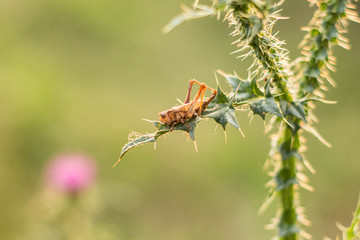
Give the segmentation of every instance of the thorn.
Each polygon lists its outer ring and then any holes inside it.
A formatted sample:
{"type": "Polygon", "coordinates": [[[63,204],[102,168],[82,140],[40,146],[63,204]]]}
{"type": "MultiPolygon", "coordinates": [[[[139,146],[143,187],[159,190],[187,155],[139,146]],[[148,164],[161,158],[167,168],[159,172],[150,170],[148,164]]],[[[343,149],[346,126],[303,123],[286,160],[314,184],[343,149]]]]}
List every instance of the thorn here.
{"type": "Polygon", "coordinates": [[[154,150],[156,150],[157,146],[156,141],[154,144],[154,150]]]}
{"type": "Polygon", "coordinates": [[[322,102],[328,104],[337,104],[338,102],[337,101],[327,100],[323,99],[322,102]]]}
{"type": "Polygon", "coordinates": [[[294,128],[295,127],[291,124],[289,124],[291,123],[287,121],[285,117],[282,118],[285,123],[289,125],[293,130],[294,128]]]}
{"type": "Polygon", "coordinates": [[[217,14],[216,18],[219,22],[220,18],[221,15],[219,10],[217,13],[217,14]]]}
{"type": "Polygon", "coordinates": [[[193,9],[196,9],[198,5],[199,1],[200,0],[195,0],[194,4],[193,5],[193,9]]]}
{"type": "Polygon", "coordinates": [[[255,115],[253,113],[250,118],[249,124],[251,124],[253,120],[255,115]]]}
{"type": "Polygon", "coordinates": [[[269,133],[268,132],[267,126],[265,121],[263,121],[264,125],[265,134],[269,133]]]}
{"type": "Polygon", "coordinates": [[[301,182],[299,183],[300,187],[301,187],[309,191],[309,192],[313,192],[314,190],[315,189],[311,186],[305,183],[301,182]]]}
{"type": "Polygon", "coordinates": [[[311,173],[314,174],[316,173],[316,171],[310,163],[311,162],[309,162],[306,160],[302,161],[304,162],[304,164],[311,173]]]}
{"type": "Polygon", "coordinates": [[[217,75],[215,69],[214,71],[215,78],[218,86],[219,84],[220,86],[217,75]]]}
{"type": "Polygon", "coordinates": [[[154,121],[143,118],[142,119],[142,120],[150,122],[154,122],[154,121]]]}
{"type": "Polygon", "coordinates": [[[120,162],[121,158],[121,156],[113,166],[112,168],[113,168],[120,162]]]}
{"type": "Polygon", "coordinates": [[[323,144],[329,148],[333,147],[332,146],[329,142],[318,133],[315,129],[310,126],[306,124],[303,124],[301,125],[304,130],[310,133],[320,140],[323,144]]]}
{"type": "Polygon", "coordinates": [[[218,73],[224,76],[227,75],[221,70],[219,69],[213,72],[218,73]]]}
{"type": "Polygon", "coordinates": [[[308,233],[302,230],[299,232],[300,236],[301,236],[305,239],[312,239],[312,236],[308,233]]]}
{"type": "Polygon", "coordinates": [[[194,139],[193,143],[194,141],[194,145],[196,153],[198,153],[198,150],[196,141],[194,139]]]}
{"type": "Polygon", "coordinates": [[[263,214],[266,210],[267,208],[268,210],[269,205],[274,201],[276,194],[272,194],[266,199],[265,200],[258,211],[259,216],[260,215],[263,214]]]}
{"type": "Polygon", "coordinates": [[[227,134],[225,130],[224,131],[225,142],[227,145],[227,134]]]}
{"type": "Polygon", "coordinates": [[[231,104],[234,100],[236,95],[237,94],[241,84],[242,83],[240,79],[240,81],[239,84],[236,89],[230,100],[231,104]]]}
{"type": "Polygon", "coordinates": [[[245,137],[245,136],[240,127],[238,129],[243,137],[244,139],[245,137]]]}

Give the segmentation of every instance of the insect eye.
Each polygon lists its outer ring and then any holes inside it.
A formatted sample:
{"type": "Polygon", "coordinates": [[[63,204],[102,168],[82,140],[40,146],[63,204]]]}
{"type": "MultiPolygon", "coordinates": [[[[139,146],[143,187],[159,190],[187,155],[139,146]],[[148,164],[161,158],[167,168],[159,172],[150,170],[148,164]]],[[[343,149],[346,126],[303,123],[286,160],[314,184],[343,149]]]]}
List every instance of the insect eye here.
{"type": "Polygon", "coordinates": [[[160,115],[163,119],[165,116],[165,114],[164,113],[160,113],[160,115]]]}

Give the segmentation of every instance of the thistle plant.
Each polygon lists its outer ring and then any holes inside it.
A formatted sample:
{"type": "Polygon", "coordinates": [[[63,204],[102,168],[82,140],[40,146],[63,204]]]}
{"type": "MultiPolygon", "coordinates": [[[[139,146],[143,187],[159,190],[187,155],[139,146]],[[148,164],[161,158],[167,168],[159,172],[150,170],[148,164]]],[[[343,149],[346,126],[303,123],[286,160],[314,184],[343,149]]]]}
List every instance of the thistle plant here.
{"type": "MultiPolygon", "coordinates": [[[[348,41],[342,34],[346,32],[349,20],[359,22],[354,4],[348,0],[313,0],[309,2],[317,7],[313,17],[308,26],[302,29],[306,31],[304,39],[301,43],[302,55],[293,61],[289,60],[288,51],[284,46],[285,42],[277,38],[277,34],[273,32],[273,27],[279,19],[283,18],[279,14],[282,1],[268,0],[214,0],[212,5],[200,5],[197,0],[192,7],[183,7],[182,13],[176,17],[163,29],[168,32],[185,21],[213,15],[218,19],[223,18],[232,30],[233,43],[238,49],[233,53],[242,59],[252,56],[253,62],[248,69],[248,76],[244,79],[236,74],[228,74],[218,69],[216,76],[221,75],[232,88],[231,92],[225,93],[218,83],[216,96],[201,114],[184,123],[178,123],[174,126],[170,127],[159,121],[149,121],[157,128],[155,133],[143,135],[137,134],[122,149],[119,161],[127,151],[134,147],[145,143],[154,142],[161,136],[174,130],[186,131],[194,141],[196,125],[204,118],[211,118],[225,130],[228,123],[238,129],[240,128],[235,116],[235,110],[249,110],[253,115],[259,115],[267,124],[271,140],[271,148],[265,166],[270,177],[268,185],[269,192],[260,211],[264,211],[274,199],[278,201],[278,208],[277,215],[269,226],[277,229],[277,239],[290,240],[311,238],[310,234],[305,232],[304,227],[310,223],[304,214],[304,207],[300,206],[299,188],[312,189],[304,172],[305,168],[313,173],[314,169],[304,155],[306,149],[304,132],[308,132],[313,135],[326,145],[331,146],[317,131],[313,125],[318,121],[314,114],[315,104],[319,102],[324,103],[335,103],[325,100],[324,92],[327,88],[328,83],[334,86],[334,82],[330,76],[330,72],[334,71],[335,61],[333,54],[333,47],[339,46],[349,49],[348,41]]],[[[352,223],[348,230],[344,230],[343,239],[354,239],[360,236],[356,227],[359,223],[359,210],[357,210],[352,223]]]]}

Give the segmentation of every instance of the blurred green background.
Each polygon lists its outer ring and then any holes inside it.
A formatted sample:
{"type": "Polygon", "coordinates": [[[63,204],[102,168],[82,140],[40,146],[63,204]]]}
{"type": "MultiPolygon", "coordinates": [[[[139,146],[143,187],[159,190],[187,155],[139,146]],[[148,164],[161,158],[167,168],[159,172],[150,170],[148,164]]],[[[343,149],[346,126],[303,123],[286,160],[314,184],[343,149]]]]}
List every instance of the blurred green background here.
{"type": "MultiPolygon", "coordinates": [[[[269,149],[269,138],[265,136],[262,120],[257,115],[250,124],[248,113],[238,113],[238,119],[246,138],[229,125],[227,132],[229,143],[225,143],[222,130],[212,121],[205,121],[199,124],[196,134],[199,153],[195,152],[192,142],[187,142],[185,134],[177,132],[159,139],[156,152],[150,144],[131,151],[116,168],[112,168],[130,131],[151,132],[155,129],[141,118],[156,119],[158,112],[174,105],[185,96],[189,79],[194,78],[215,87],[214,70],[221,69],[226,72],[237,71],[240,76],[245,76],[248,65],[228,53],[235,50],[226,24],[211,17],[183,24],[168,34],[162,34],[161,29],[174,16],[180,12],[180,3],[191,4],[189,0],[163,1],[82,1],[78,0],[50,1],[1,0],[0,5],[0,177],[0,239],[62,239],[43,237],[51,231],[61,231],[63,221],[49,228],[40,213],[61,209],[59,200],[44,193],[43,173],[45,165],[53,155],[63,152],[82,152],[90,155],[98,162],[98,184],[83,195],[81,202],[82,216],[71,226],[75,234],[67,239],[181,240],[186,239],[208,240],[229,239],[270,239],[276,232],[263,229],[275,213],[276,203],[262,215],[256,214],[267,193],[264,185],[269,179],[262,167],[269,149]],[[45,225],[37,232],[33,230],[45,225]]],[[[312,224],[307,230],[318,240],[325,236],[334,237],[338,232],[335,223],[349,224],[360,191],[360,140],[359,77],[360,25],[351,23],[349,37],[352,47],[351,52],[336,48],[337,72],[333,74],[338,86],[328,92],[328,99],[337,100],[337,105],[318,105],[316,112],[321,121],[317,129],[334,145],[330,150],[308,135],[308,158],[317,171],[315,175],[308,174],[316,192],[312,193],[301,190],[301,201],[312,224]]],[[[276,24],[280,39],[286,40],[292,60],[299,55],[298,45],[304,33],[299,29],[308,23],[314,8],[309,9],[307,1],[286,1],[282,15],[291,17],[276,24]]]]}

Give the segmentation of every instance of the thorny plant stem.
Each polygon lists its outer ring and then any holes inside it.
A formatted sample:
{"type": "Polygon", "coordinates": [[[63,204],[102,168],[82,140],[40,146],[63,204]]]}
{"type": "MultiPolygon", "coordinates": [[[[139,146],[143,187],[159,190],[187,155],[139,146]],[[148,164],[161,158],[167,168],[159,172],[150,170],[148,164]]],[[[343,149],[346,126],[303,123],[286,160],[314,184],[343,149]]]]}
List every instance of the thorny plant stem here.
{"type": "Polygon", "coordinates": [[[282,157],[282,161],[281,168],[279,173],[283,173],[284,180],[285,186],[280,192],[282,211],[280,214],[279,225],[280,230],[279,235],[280,239],[287,240],[293,240],[297,239],[298,227],[296,226],[297,222],[297,217],[294,193],[295,192],[293,179],[296,179],[297,170],[296,169],[296,158],[292,156],[292,152],[297,150],[295,142],[298,136],[288,124],[286,124],[283,130],[283,142],[281,143],[282,157]]]}
{"type": "MultiPolygon", "coordinates": [[[[279,132],[282,136],[278,142],[279,150],[282,158],[274,161],[281,161],[280,168],[276,168],[275,179],[276,187],[281,205],[277,224],[279,231],[278,236],[284,240],[296,240],[300,230],[297,223],[298,219],[296,210],[295,191],[297,190],[294,186],[297,182],[296,158],[292,154],[296,147],[294,143],[298,138],[297,130],[294,132],[293,126],[281,122],[279,132]]],[[[287,102],[292,102],[293,98],[288,88],[287,84],[289,77],[292,73],[287,66],[287,50],[281,47],[281,42],[271,34],[271,29],[276,20],[272,20],[265,15],[262,20],[263,25],[261,30],[249,40],[240,38],[238,41],[239,46],[243,46],[247,44],[252,50],[253,57],[257,60],[259,66],[258,70],[267,76],[269,82],[274,84],[277,88],[281,99],[287,102]]],[[[241,29],[248,25],[247,14],[254,12],[246,5],[233,3],[232,17],[230,17],[237,32],[247,32],[241,29]]],[[[298,120],[292,116],[288,116],[286,121],[296,123],[295,127],[298,129],[298,120]]],[[[266,9],[269,8],[265,3],[261,8],[266,9]]],[[[278,163],[273,164],[278,165],[278,163]]]]}
{"type": "MultiPolygon", "coordinates": [[[[291,126],[287,124],[281,124],[282,128],[283,142],[279,143],[282,152],[281,167],[276,174],[281,185],[276,186],[278,191],[279,191],[281,207],[279,219],[278,218],[279,238],[286,240],[295,240],[299,231],[297,224],[297,217],[294,193],[297,190],[293,187],[296,181],[297,170],[296,172],[296,158],[291,155],[292,151],[293,151],[295,138],[297,134],[291,126]]],[[[271,37],[271,32],[264,31],[263,34],[267,35],[268,42],[264,38],[262,34],[256,34],[249,44],[253,51],[254,57],[257,58],[263,69],[267,69],[270,81],[274,83],[278,88],[280,93],[282,93],[281,98],[287,102],[291,102],[293,99],[287,87],[286,83],[290,73],[288,69],[287,73],[280,62],[280,58],[272,57],[269,53],[272,51],[282,52],[282,49],[277,49],[270,45],[269,40],[276,40],[271,37]]],[[[237,13],[236,9],[234,9],[234,15],[236,20],[241,21],[241,13],[237,13]]],[[[287,117],[293,122],[293,117],[287,117]]],[[[281,60],[286,62],[286,58],[281,60]]]]}

